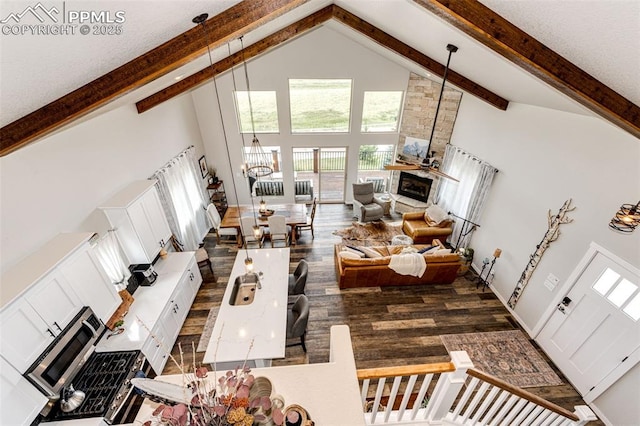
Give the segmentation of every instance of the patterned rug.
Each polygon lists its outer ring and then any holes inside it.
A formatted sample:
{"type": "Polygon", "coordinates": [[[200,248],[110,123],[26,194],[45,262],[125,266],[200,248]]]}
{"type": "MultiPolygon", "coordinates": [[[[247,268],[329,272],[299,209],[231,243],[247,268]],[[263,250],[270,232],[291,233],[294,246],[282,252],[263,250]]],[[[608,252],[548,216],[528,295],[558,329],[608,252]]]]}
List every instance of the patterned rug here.
{"type": "Polygon", "coordinates": [[[214,306],[216,307],[211,308],[206,321],[195,352],[206,352],[207,346],[211,338],[212,331],[213,329],[218,312],[219,306],[214,306]]]}
{"type": "Polygon", "coordinates": [[[440,335],[441,339],[448,351],[465,350],[468,354],[477,369],[501,379],[519,388],[546,386],[554,386],[562,384],[561,380],[532,345],[527,337],[519,330],[461,334],[440,335]]]}
{"type": "Polygon", "coordinates": [[[397,235],[403,235],[402,224],[390,224],[380,221],[364,223],[353,222],[352,226],[341,230],[333,231],[333,235],[342,237],[344,244],[359,246],[372,246],[390,244],[392,238],[397,235]]]}

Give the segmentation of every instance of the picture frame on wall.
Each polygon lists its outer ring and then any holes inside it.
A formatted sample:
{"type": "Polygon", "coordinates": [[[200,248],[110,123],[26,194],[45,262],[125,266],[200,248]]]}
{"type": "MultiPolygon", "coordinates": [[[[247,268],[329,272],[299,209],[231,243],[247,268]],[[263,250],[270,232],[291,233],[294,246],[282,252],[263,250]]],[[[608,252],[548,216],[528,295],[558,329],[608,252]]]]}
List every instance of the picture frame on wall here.
{"type": "Polygon", "coordinates": [[[204,155],[200,157],[199,161],[199,165],[201,173],[202,178],[205,179],[208,174],[208,169],[205,156],[204,155]]]}

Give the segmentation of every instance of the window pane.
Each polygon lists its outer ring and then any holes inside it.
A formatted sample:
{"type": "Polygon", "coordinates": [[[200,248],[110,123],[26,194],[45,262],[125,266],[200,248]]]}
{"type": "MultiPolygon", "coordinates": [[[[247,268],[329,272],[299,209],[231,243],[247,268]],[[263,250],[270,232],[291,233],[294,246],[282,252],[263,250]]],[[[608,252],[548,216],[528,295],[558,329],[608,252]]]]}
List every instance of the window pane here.
{"type": "Polygon", "coordinates": [[[594,285],[593,287],[596,291],[602,295],[605,295],[617,280],[620,276],[619,274],[609,268],[607,268],[594,285]]]}
{"type": "Polygon", "coordinates": [[[611,293],[607,298],[610,301],[617,307],[622,306],[627,299],[631,296],[638,287],[626,279],[623,279],[614,289],[611,293]]]}
{"type": "Polygon", "coordinates": [[[289,84],[292,133],[329,132],[348,132],[350,120],[351,88],[351,79],[290,79],[289,84]]]}
{"type": "Polygon", "coordinates": [[[241,133],[252,133],[251,112],[253,110],[253,120],[256,133],[279,133],[278,116],[277,112],[276,91],[251,91],[251,111],[249,107],[249,92],[245,91],[236,91],[236,103],[238,119],[240,125],[241,133]]]}
{"type": "Polygon", "coordinates": [[[623,310],[626,314],[630,316],[634,321],[637,321],[640,317],[640,294],[639,292],[623,310]]]}
{"type": "Polygon", "coordinates": [[[398,130],[398,124],[400,113],[403,91],[369,91],[364,93],[363,110],[361,132],[394,132],[398,130]]]}

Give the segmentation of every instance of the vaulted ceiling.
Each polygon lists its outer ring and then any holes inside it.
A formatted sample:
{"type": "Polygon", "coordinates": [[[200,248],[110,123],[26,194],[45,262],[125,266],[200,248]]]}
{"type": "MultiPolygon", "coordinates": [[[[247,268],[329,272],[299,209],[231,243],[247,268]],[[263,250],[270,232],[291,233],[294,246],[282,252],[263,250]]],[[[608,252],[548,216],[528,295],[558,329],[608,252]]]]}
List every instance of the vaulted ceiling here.
{"type": "MultiPolygon", "coordinates": [[[[210,43],[217,72],[222,72],[240,61],[236,39],[244,35],[245,57],[253,57],[294,38],[319,25],[324,25],[344,33],[366,46],[418,73],[436,78],[442,74],[447,55],[446,44],[453,43],[461,49],[452,58],[450,83],[500,109],[505,109],[510,101],[583,114],[597,114],[640,139],[640,3],[621,0],[568,2],[485,0],[481,3],[474,1],[422,0],[359,0],[355,1],[301,0],[268,0],[224,1],[175,0],[152,2],[86,2],[85,8],[125,12],[126,18],[120,35],[12,35],[3,33],[0,37],[0,81],[2,121],[0,153],[4,155],[55,130],[121,105],[136,103],[138,111],[142,112],[211,78],[205,44],[210,43]],[[206,33],[191,23],[191,18],[203,12],[209,13],[206,33]]],[[[1,2],[0,21],[26,9],[31,2],[1,2]]]]}

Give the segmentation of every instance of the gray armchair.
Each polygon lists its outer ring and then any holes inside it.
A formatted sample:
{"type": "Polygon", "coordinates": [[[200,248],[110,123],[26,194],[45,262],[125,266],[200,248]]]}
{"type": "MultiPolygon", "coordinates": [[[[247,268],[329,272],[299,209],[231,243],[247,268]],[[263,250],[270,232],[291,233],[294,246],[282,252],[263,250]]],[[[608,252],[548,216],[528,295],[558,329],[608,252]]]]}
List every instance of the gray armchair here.
{"type": "Polygon", "coordinates": [[[363,183],[353,183],[353,201],[354,217],[358,217],[359,222],[366,222],[378,220],[384,215],[384,201],[377,199],[374,195],[374,187],[373,182],[367,182],[363,183]]]}

